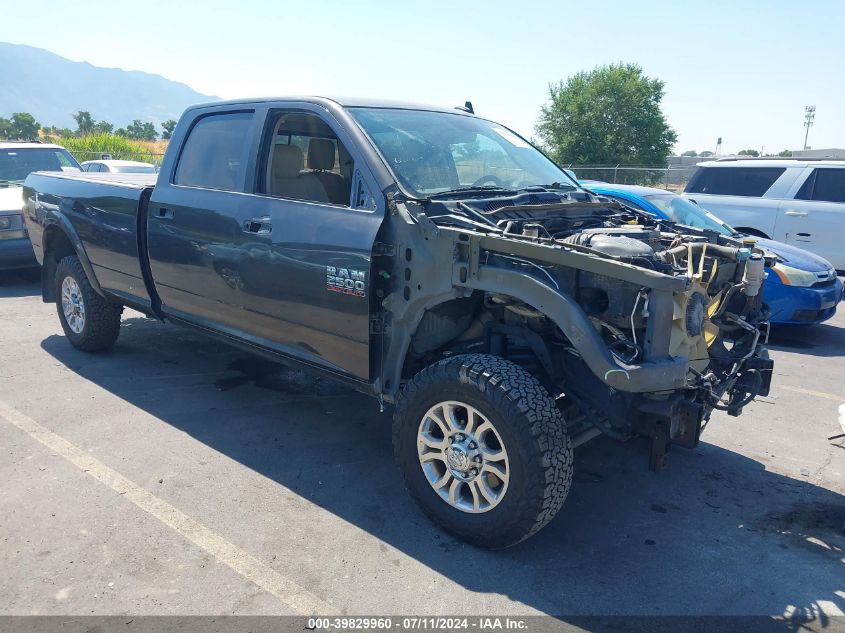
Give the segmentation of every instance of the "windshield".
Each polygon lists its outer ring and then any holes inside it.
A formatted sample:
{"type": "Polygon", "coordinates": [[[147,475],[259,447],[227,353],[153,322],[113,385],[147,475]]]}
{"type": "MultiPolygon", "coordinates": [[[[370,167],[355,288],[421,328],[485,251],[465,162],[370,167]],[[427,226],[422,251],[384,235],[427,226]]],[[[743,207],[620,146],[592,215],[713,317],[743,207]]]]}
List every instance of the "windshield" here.
{"type": "Polygon", "coordinates": [[[151,165],[125,165],[121,166],[117,166],[112,168],[112,170],[118,173],[146,173],[148,174],[155,173],[155,167],[151,165]]]}
{"type": "Polygon", "coordinates": [[[644,196],[647,200],[675,222],[695,228],[703,228],[717,231],[725,235],[732,235],[735,230],[698,205],[676,195],[672,194],[657,194],[644,196]]]}
{"type": "Polygon", "coordinates": [[[482,187],[515,189],[536,185],[557,185],[568,190],[577,188],[577,184],[552,162],[522,138],[500,125],[478,118],[451,113],[415,110],[353,107],[348,109],[371,139],[400,183],[418,198],[463,188],[482,187]]]}
{"type": "Polygon", "coordinates": [[[7,148],[0,150],[0,186],[18,185],[22,183],[31,172],[38,171],[61,171],[66,170],[79,171],[79,166],[75,159],[64,149],[46,148],[7,148]]]}

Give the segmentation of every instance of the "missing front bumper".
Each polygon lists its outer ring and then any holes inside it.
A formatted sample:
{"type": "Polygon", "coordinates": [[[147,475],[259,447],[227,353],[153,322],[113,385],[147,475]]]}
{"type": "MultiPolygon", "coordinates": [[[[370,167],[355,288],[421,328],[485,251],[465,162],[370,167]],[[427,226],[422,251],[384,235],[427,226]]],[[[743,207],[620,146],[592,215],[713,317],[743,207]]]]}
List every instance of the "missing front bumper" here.
{"type": "Polygon", "coordinates": [[[667,454],[670,446],[675,444],[688,448],[694,448],[698,445],[706,410],[703,404],[686,399],[680,393],[666,399],[656,400],[644,399],[638,408],[639,419],[638,432],[649,437],[651,441],[649,464],[650,470],[659,472],[665,467],[667,454]]]}

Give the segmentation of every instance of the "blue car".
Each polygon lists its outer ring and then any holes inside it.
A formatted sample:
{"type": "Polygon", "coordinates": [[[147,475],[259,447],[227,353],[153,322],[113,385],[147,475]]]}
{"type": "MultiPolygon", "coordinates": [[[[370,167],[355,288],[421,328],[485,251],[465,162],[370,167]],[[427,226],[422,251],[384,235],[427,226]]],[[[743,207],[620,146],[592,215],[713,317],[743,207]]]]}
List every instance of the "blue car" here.
{"type": "MultiPolygon", "coordinates": [[[[843,299],[843,284],[833,267],[827,260],[799,248],[767,239],[756,238],[757,245],[777,255],[777,263],[771,268],[766,269],[768,274],[764,286],[765,299],[772,311],[771,323],[808,325],[820,323],[829,319],[835,314],[837,304],[843,299]]],[[[610,198],[663,219],[694,227],[711,229],[727,235],[742,237],[735,230],[698,205],[666,190],[642,186],[622,185],[593,181],[578,181],[583,187],[598,195],[610,198]]]]}

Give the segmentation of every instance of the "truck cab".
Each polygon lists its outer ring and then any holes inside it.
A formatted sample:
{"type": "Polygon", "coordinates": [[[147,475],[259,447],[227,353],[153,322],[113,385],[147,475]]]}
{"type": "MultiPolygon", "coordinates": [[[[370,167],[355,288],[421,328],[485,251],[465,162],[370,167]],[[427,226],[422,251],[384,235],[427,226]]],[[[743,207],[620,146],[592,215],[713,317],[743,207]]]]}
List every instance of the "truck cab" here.
{"type": "Polygon", "coordinates": [[[370,275],[374,244],[385,213],[384,199],[377,202],[372,192],[381,190],[362,142],[350,135],[349,114],[330,103],[295,101],[283,103],[223,104],[191,111],[176,128],[172,142],[182,147],[178,154],[168,152],[149,202],[147,237],[150,269],[160,310],[172,317],[232,333],[264,346],[369,383],[372,379],[369,347],[371,302],[370,275]]]}

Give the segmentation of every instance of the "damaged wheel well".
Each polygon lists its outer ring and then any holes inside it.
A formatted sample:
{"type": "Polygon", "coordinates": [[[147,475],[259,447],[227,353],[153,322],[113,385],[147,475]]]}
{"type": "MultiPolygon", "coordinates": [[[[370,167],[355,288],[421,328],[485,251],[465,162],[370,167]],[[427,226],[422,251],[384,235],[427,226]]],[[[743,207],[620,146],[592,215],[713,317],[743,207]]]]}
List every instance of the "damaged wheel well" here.
{"type": "Polygon", "coordinates": [[[559,329],[545,314],[513,296],[475,290],[470,296],[446,301],[426,310],[411,338],[402,373],[404,379],[409,378],[423,367],[444,357],[459,353],[477,352],[496,355],[521,365],[547,386],[553,386],[559,376],[547,340],[563,341],[565,337],[559,329]]]}

